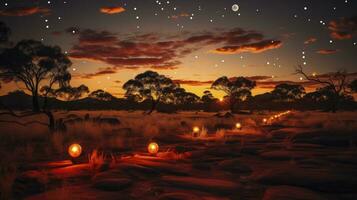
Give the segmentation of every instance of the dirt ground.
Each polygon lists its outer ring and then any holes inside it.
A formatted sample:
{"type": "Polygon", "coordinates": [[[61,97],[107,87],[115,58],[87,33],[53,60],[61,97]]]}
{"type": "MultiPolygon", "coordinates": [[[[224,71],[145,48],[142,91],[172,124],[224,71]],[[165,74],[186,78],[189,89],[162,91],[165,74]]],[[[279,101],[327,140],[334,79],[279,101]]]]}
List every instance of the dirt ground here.
{"type": "MultiPolygon", "coordinates": [[[[281,200],[290,199],[300,200],[319,199],[357,199],[357,112],[328,113],[288,111],[276,112],[262,112],[250,115],[240,115],[217,117],[215,113],[193,112],[185,112],[174,114],[155,113],[149,116],[141,112],[111,111],[84,111],[68,112],[58,111],[55,118],[66,122],[62,129],[51,134],[46,127],[38,125],[24,126],[8,123],[0,123],[0,194],[2,199],[114,199],[171,200],[202,199],[206,200],[247,199],[281,200]],[[68,155],[67,148],[74,143],[80,144],[83,151],[80,157],[74,159],[68,155]],[[157,154],[148,153],[147,146],[151,142],[155,142],[160,146],[157,154]],[[237,122],[242,126],[237,128],[237,122]]],[[[34,120],[46,121],[40,116],[35,118],[24,119],[23,122],[34,120]]],[[[6,120],[18,120],[7,116],[6,120]]]]}

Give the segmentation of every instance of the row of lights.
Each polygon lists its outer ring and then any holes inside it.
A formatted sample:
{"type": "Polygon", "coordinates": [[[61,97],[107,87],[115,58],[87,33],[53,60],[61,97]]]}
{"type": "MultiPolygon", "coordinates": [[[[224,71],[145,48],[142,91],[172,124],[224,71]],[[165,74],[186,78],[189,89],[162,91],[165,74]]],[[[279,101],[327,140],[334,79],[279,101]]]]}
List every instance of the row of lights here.
{"type": "MultiPolygon", "coordinates": [[[[82,148],[80,144],[76,143],[72,144],[71,144],[68,149],[68,154],[73,158],[78,158],[82,153],[82,148]]],[[[154,155],[154,154],[158,153],[159,149],[159,145],[155,142],[152,142],[148,144],[147,149],[149,153],[154,155]]]]}
{"type": "Polygon", "coordinates": [[[281,113],[276,114],[272,116],[268,119],[269,118],[263,118],[262,122],[264,123],[262,124],[267,124],[272,122],[273,121],[278,119],[283,116],[290,114],[292,112],[289,110],[281,113]]]}

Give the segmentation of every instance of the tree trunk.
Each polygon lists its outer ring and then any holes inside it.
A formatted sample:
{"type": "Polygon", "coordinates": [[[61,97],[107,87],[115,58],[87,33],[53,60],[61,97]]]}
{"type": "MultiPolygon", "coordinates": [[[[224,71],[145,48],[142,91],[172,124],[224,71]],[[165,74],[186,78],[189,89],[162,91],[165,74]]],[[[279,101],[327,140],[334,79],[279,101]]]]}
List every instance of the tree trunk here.
{"type": "Polygon", "coordinates": [[[38,94],[35,92],[33,92],[32,97],[32,108],[33,112],[39,112],[40,108],[39,105],[38,94]]]}
{"type": "Polygon", "coordinates": [[[331,112],[336,113],[338,105],[339,96],[335,95],[333,95],[331,103],[331,110],[330,108],[331,112]]]}
{"type": "Polygon", "coordinates": [[[234,99],[230,98],[230,109],[231,113],[235,113],[234,112],[236,101],[234,99]]]}
{"type": "Polygon", "coordinates": [[[44,111],[44,112],[48,118],[48,124],[50,132],[54,132],[55,130],[55,121],[53,113],[50,111],[44,111]]]}
{"type": "Polygon", "coordinates": [[[152,101],[151,109],[146,113],[149,115],[156,109],[157,105],[160,100],[160,99],[155,100],[157,101],[153,100],[152,101]]]}

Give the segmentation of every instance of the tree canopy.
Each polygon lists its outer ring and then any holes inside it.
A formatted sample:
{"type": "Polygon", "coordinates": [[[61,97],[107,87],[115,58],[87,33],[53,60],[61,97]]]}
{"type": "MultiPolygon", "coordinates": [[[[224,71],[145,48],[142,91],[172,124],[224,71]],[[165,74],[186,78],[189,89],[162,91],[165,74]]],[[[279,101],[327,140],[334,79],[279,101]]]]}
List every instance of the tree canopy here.
{"type": "Polygon", "coordinates": [[[246,78],[242,77],[238,77],[229,79],[225,76],[219,78],[213,82],[211,88],[216,90],[220,90],[226,93],[229,99],[231,112],[234,112],[235,104],[240,101],[244,101],[248,98],[251,97],[251,91],[256,85],[255,81],[252,81],[246,78]]]}
{"type": "Polygon", "coordinates": [[[146,71],[146,72],[139,74],[133,79],[128,80],[123,86],[123,89],[126,90],[125,97],[135,97],[135,100],[139,100],[141,101],[146,100],[150,100],[152,103],[152,107],[148,113],[150,114],[156,107],[156,106],[163,98],[165,93],[168,93],[168,91],[171,91],[179,86],[176,84],[169,78],[163,75],[158,74],[157,72],[151,71],[146,71]]]}
{"type": "Polygon", "coordinates": [[[291,84],[283,83],[275,86],[274,90],[272,92],[274,99],[281,101],[295,101],[302,98],[305,93],[305,90],[303,86],[295,84],[291,84]]]}
{"type": "Polygon", "coordinates": [[[115,98],[113,95],[108,92],[107,92],[103,90],[99,89],[100,90],[96,90],[89,94],[89,97],[95,99],[102,101],[110,101],[115,98]]]}

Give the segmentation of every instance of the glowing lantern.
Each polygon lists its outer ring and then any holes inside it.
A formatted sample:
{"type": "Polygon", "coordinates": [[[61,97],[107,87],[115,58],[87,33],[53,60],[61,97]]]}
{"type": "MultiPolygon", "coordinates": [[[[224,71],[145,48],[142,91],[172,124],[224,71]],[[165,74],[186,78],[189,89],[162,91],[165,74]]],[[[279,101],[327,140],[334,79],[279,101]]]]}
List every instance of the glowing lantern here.
{"type": "Polygon", "coordinates": [[[267,123],[267,119],[265,118],[261,121],[263,121],[263,123],[267,123]]]}
{"type": "Polygon", "coordinates": [[[75,143],[75,144],[70,145],[68,149],[68,152],[71,157],[76,158],[80,156],[82,152],[82,147],[78,144],[75,143]]]}
{"type": "Polygon", "coordinates": [[[159,151],[159,147],[157,143],[153,142],[151,142],[151,144],[150,142],[148,146],[147,149],[148,147],[148,152],[151,154],[155,154],[159,151]]]}
{"type": "Polygon", "coordinates": [[[194,128],[193,126],[193,131],[194,133],[198,133],[200,131],[199,127],[195,126],[194,128]]]}
{"type": "Polygon", "coordinates": [[[241,123],[236,123],[236,127],[237,129],[241,129],[242,127],[241,123]]]}

